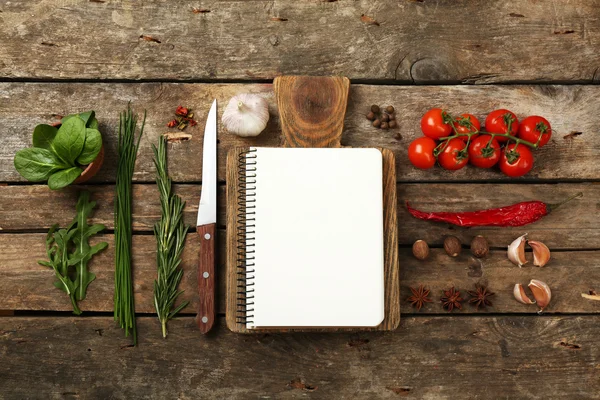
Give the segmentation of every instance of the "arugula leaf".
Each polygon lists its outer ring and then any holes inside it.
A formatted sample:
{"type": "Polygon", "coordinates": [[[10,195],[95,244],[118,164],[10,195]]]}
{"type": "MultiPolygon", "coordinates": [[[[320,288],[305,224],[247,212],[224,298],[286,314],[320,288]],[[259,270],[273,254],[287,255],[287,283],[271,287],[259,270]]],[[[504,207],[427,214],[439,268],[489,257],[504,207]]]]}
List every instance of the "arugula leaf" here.
{"type": "Polygon", "coordinates": [[[86,134],[84,146],[82,151],[76,161],[81,165],[87,165],[94,161],[101,149],[102,143],[102,137],[100,132],[96,129],[86,128],[86,134]]]}
{"type": "Polygon", "coordinates": [[[70,165],[75,167],[75,161],[81,153],[84,146],[86,133],[85,128],[85,124],[81,118],[70,118],[60,127],[52,143],[52,149],[56,155],[70,165]]]}
{"type": "Polygon", "coordinates": [[[89,238],[105,228],[102,224],[87,225],[87,220],[96,204],[94,201],[89,201],[89,192],[81,192],[76,208],[77,212],[75,229],[75,233],[72,238],[75,245],[73,256],[81,260],[75,265],[76,269],[76,281],[77,287],[76,296],[77,300],[84,300],[86,295],[86,290],[88,286],[96,277],[94,274],[89,272],[87,268],[88,261],[97,253],[107,247],[107,242],[102,242],[92,246],[89,245],[89,238]]]}
{"type": "Polygon", "coordinates": [[[50,189],[55,190],[63,188],[74,182],[81,174],[83,171],[83,169],[79,167],[72,167],[67,169],[63,169],[53,173],[48,180],[48,185],[50,189]]]}
{"type": "Polygon", "coordinates": [[[58,128],[45,124],[40,124],[35,127],[33,134],[33,146],[38,148],[42,148],[46,149],[51,150],[51,144],[57,134],[58,128]]]}
{"type": "Polygon", "coordinates": [[[14,160],[14,165],[17,171],[26,179],[34,182],[47,180],[54,172],[66,167],[62,161],[51,151],[46,149],[33,147],[20,150],[16,153],[14,160]]]}

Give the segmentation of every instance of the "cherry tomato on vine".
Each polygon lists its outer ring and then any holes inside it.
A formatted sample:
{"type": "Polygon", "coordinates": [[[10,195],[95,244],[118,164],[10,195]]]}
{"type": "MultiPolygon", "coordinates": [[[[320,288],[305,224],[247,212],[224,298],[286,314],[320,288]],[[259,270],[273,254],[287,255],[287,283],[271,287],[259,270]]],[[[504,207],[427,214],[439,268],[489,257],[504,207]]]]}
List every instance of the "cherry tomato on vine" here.
{"type": "Polygon", "coordinates": [[[438,156],[438,161],[441,167],[447,170],[457,170],[463,168],[467,163],[469,158],[468,153],[465,142],[459,138],[455,138],[450,140],[442,152],[438,156]]]}
{"type": "Polygon", "coordinates": [[[435,140],[445,137],[450,136],[452,132],[452,126],[447,121],[448,116],[441,108],[432,108],[424,114],[421,120],[421,129],[424,135],[435,140]]]}
{"type": "Polygon", "coordinates": [[[532,168],[534,162],[532,153],[529,148],[522,144],[517,145],[511,142],[502,152],[500,162],[500,170],[506,175],[512,177],[519,177],[528,173],[532,168]]]}
{"type": "MultiPolygon", "coordinates": [[[[465,113],[456,118],[454,124],[453,124],[456,130],[456,132],[464,134],[478,131],[481,129],[481,125],[479,121],[475,116],[471,114],[465,113]]],[[[466,142],[468,140],[468,136],[459,136],[459,138],[466,142]]],[[[471,141],[479,135],[477,134],[471,136],[471,141]]]]}
{"type": "MultiPolygon", "coordinates": [[[[519,123],[517,118],[515,114],[508,110],[504,109],[499,109],[491,112],[487,117],[485,121],[485,129],[488,133],[492,133],[503,134],[508,133],[508,124],[512,119],[510,134],[514,136],[518,132],[519,123]]],[[[496,138],[500,144],[509,140],[505,137],[496,137],[496,138]]]]}
{"type": "Polygon", "coordinates": [[[518,137],[535,144],[539,141],[539,148],[543,147],[551,139],[552,132],[550,124],[545,118],[538,116],[528,116],[519,124],[518,137]]]}
{"type": "Polygon", "coordinates": [[[490,143],[491,135],[480,135],[470,142],[468,151],[470,164],[480,168],[490,168],[496,164],[499,161],[501,153],[500,146],[495,137],[490,143]]]}
{"type": "Polygon", "coordinates": [[[416,139],[409,145],[408,152],[409,159],[414,166],[421,169],[427,169],[431,168],[435,165],[436,159],[433,153],[436,146],[437,146],[436,142],[432,139],[428,137],[421,137],[416,139]]]}

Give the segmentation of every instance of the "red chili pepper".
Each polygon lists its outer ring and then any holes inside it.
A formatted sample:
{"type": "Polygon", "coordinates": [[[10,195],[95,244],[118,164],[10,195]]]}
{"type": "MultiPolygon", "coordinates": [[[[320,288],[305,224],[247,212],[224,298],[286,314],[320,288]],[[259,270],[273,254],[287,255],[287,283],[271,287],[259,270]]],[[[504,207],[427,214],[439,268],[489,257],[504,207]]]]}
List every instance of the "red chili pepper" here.
{"type": "Polygon", "coordinates": [[[582,191],[564,201],[557,204],[549,204],[539,201],[531,201],[523,202],[504,207],[491,209],[467,212],[424,212],[412,208],[406,203],[408,211],[415,217],[420,219],[448,223],[463,227],[484,226],[522,226],[537,221],[561,205],[575,198],[583,196],[582,191]]]}
{"type": "Polygon", "coordinates": [[[175,112],[176,115],[179,115],[185,117],[188,115],[189,111],[189,109],[182,106],[178,106],[175,112]]]}

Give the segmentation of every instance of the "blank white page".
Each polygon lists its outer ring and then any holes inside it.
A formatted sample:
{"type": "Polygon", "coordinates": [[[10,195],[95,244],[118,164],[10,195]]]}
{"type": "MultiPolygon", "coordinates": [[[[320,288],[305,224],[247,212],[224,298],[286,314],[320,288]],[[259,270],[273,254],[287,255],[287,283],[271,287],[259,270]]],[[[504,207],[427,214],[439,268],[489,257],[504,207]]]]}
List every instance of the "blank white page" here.
{"type": "Polygon", "coordinates": [[[275,327],[371,327],[379,325],[384,317],[382,153],[376,149],[332,149],[256,148],[256,164],[256,193],[254,254],[254,304],[248,307],[248,328],[275,327]]]}

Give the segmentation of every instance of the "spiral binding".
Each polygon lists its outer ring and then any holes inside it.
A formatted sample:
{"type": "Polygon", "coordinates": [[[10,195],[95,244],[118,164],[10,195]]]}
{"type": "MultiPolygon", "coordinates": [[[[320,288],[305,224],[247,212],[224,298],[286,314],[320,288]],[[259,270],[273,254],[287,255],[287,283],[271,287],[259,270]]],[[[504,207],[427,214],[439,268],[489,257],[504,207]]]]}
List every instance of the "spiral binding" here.
{"type": "Polygon", "coordinates": [[[255,213],[255,201],[257,158],[255,147],[242,152],[238,155],[238,174],[239,178],[237,196],[237,286],[237,322],[243,324],[253,324],[254,286],[255,269],[254,256],[255,213]]]}

